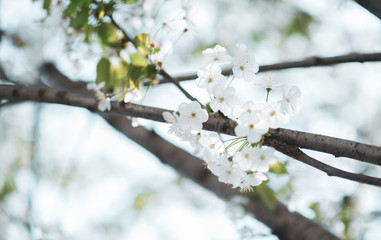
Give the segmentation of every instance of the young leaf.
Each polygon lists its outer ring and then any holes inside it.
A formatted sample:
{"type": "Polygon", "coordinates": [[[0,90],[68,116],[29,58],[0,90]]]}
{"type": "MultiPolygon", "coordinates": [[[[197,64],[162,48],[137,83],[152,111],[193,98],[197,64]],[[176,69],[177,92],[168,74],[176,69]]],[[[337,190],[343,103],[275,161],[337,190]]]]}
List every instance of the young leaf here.
{"type": "Polygon", "coordinates": [[[134,40],[137,47],[137,50],[144,56],[150,55],[152,52],[152,50],[150,44],[148,44],[147,39],[149,35],[150,34],[143,33],[136,36],[135,36],[134,40]]]}
{"type": "Polygon", "coordinates": [[[96,26],[96,31],[101,41],[104,45],[111,45],[115,44],[118,40],[117,31],[118,31],[116,27],[113,24],[109,23],[102,22],[97,28],[96,26]]]}
{"type": "Polygon", "coordinates": [[[104,82],[106,83],[105,87],[107,88],[109,84],[108,84],[110,80],[111,72],[110,70],[111,64],[109,60],[105,58],[101,58],[97,65],[97,74],[96,83],[104,82]]]}
{"type": "Polygon", "coordinates": [[[270,172],[274,173],[278,175],[287,174],[288,172],[286,167],[283,163],[277,162],[277,163],[270,165],[270,167],[269,172],[270,172]]]}
{"type": "Polygon", "coordinates": [[[130,56],[129,57],[131,61],[131,64],[137,67],[146,67],[147,65],[147,61],[141,54],[137,53],[132,53],[128,55],[130,56]]]}

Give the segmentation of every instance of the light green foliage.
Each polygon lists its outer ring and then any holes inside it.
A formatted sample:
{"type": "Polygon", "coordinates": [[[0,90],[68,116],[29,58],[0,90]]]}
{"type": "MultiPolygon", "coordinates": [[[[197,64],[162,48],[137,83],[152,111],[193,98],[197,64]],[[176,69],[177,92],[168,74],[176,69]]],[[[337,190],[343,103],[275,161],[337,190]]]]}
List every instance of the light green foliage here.
{"type": "Polygon", "coordinates": [[[153,44],[148,43],[148,40],[149,34],[143,33],[142,34],[138,34],[134,39],[137,49],[143,56],[147,56],[149,55],[158,53],[161,50],[153,44]]]}
{"type": "Polygon", "coordinates": [[[153,193],[152,191],[145,191],[136,196],[133,207],[135,211],[140,211],[145,207],[147,206],[148,200],[152,197],[153,193]]]}
{"type": "Polygon", "coordinates": [[[247,193],[247,195],[251,198],[259,198],[264,204],[266,208],[270,211],[275,211],[275,209],[278,203],[278,200],[276,196],[274,191],[264,182],[262,184],[257,186],[253,187],[253,192],[247,193]]]}
{"type": "Polygon", "coordinates": [[[2,188],[0,190],[0,202],[2,202],[8,194],[12,193],[16,188],[13,177],[11,176],[7,176],[4,181],[3,184],[2,188]]]}
{"type": "Polygon", "coordinates": [[[320,203],[318,202],[314,202],[310,204],[309,208],[313,211],[315,215],[314,220],[321,222],[323,219],[323,217],[321,213],[320,207],[320,203]]]}
{"type": "Polygon", "coordinates": [[[277,163],[270,165],[269,173],[270,172],[271,172],[278,175],[287,174],[288,174],[287,168],[286,168],[285,164],[278,162],[277,163]]]}
{"type": "Polygon", "coordinates": [[[355,207],[355,202],[353,198],[349,196],[345,196],[342,200],[341,205],[341,209],[339,213],[339,217],[341,222],[343,223],[344,227],[342,234],[345,239],[350,240],[354,238],[352,236],[351,238],[351,233],[350,228],[351,230],[351,225],[356,206],[355,207]]]}
{"type": "Polygon", "coordinates": [[[311,23],[315,22],[315,20],[311,15],[306,12],[302,11],[297,11],[294,15],[292,19],[286,27],[281,30],[282,34],[286,38],[294,34],[298,34],[303,36],[309,38],[310,34],[309,31],[309,27],[311,23]]]}
{"type": "Polygon", "coordinates": [[[118,30],[113,24],[105,22],[102,22],[99,26],[95,27],[95,30],[98,36],[102,47],[110,46],[111,47],[116,48],[118,44],[118,40],[119,41],[117,33],[118,33],[118,30]]]}
{"type": "Polygon", "coordinates": [[[43,9],[45,9],[48,13],[49,15],[50,11],[50,7],[52,2],[52,0],[44,0],[43,5],[43,9]]]}

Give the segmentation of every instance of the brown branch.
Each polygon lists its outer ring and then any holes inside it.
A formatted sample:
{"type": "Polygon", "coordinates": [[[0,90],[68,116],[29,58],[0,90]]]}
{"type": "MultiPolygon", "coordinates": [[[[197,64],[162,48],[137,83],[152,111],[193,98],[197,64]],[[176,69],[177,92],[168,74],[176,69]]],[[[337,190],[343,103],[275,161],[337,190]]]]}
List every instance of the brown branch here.
{"type": "Polygon", "coordinates": [[[290,145],[295,145],[302,148],[329,153],[337,157],[346,157],[381,166],[381,147],[378,147],[370,145],[342,139],[316,134],[314,134],[292,130],[279,128],[277,129],[272,129],[272,133],[271,138],[273,138],[284,142],[290,145]]]}
{"type": "MultiPolygon", "coordinates": [[[[0,88],[0,99],[17,100],[15,101],[30,100],[40,102],[57,103],[80,107],[88,109],[92,111],[98,112],[97,108],[98,102],[96,99],[62,91],[55,91],[47,89],[31,89],[15,86],[2,85],[0,88]]],[[[137,104],[112,102],[112,108],[109,113],[126,116],[137,117],[148,119],[161,122],[165,122],[162,116],[163,112],[169,110],[138,105],[137,104]]],[[[227,119],[222,119],[210,118],[203,126],[205,130],[207,130],[234,135],[235,122],[227,119]]],[[[299,132],[295,131],[295,134],[292,130],[280,129],[280,131],[272,130],[273,134],[267,138],[277,140],[290,145],[290,139],[294,140],[296,135],[297,137],[299,132]],[[284,134],[279,134],[279,132],[284,134]]],[[[356,143],[356,148],[351,150],[354,159],[361,158],[362,161],[369,162],[366,155],[358,153],[359,149],[367,149],[373,152],[380,151],[380,147],[372,146],[360,143],[356,143]]],[[[324,137],[329,139],[329,137],[311,134],[307,134],[307,143],[309,138],[311,138],[310,142],[316,142],[314,138],[324,137]]],[[[265,144],[272,147],[276,148],[277,146],[276,142],[272,141],[266,141],[265,144]]],[[[340,140],[340,144],[352,144],[352,141],[340,140]]],[[[330,148],[324,148],[324,141],[321,148],[330,150],[330,148]]],[[[316,147],[314,150],[323,151],[316,147]]],[[[345,154],[352,156],[350,152],[345,154]]],[[[321,141],[317,141],[317,145],[321,141]]]]}
{"type": "Polygon", "coordinates": [[[381,2],[378,0],[355,0],[355,2],[356,2],[360,5],[366,9],[371,13],[380,19],[381,19],[381,2]]]}
{"type": "MultiPolygon", "coordinates": [[[[306,58],[302,60],[294,61],[290,61],[273,64],[267,65],[263,65],[259,67],[259,73],[269,71],[290,69],[291,68],[300,68],[322,66],[326,66],[343,63],[356,62],[361,62],[359,63],[368,62],[381,61],[381,53],[351,53],[353,54],[342,55],[331,57],[317,57],[315,56],[306,58]]],[[[178,81],[182,81],[193,80],[197,78],[197,74],[190,74],[186,75],[174,77],[174,80],[178,81]]],[[[225,75],[230,75],[232,71],[231,69],[226,69],[221,72],[225,75]]],[[[164,79],[159,82],[159,84],[171,82],[169,79],[164,79]]]]}
{"type": "Polygon", "coordinates": [[[344,171],[331,166],[321,162],[309,156],[300,150],[299,146],[292,145],[273,139],[268,138],[264,141],[269,145],[273,146],[273,148],[282,153],[286,155],[313,167],[320,170],[324,172],[329,176],[334,176],[346,179],[377,186],[381,186],[381,178],[376,178],[361,174],[356,174],[344,171]]]}
{"type": "MultiPolygon", "coordinates": [[[[178,81],[169,75],[166,71],[162,69],[159,74],[161,74],[162,75],[164,79],[166,79],[170,82],[171,82],[189,99],[193,101],[196,101],[200,103],[200,105],[204,107],[201,102],[200,102],[190,94],[180,85],[178,81]]],[[[122,43],[124,43],[131,42],[135,47],[137,49],[136,43],[135,43],[134,39],[130,38],[126,31],[117,23],[111,15],[109,15],[109,17],[116,28],[117,27],[123,34],[122,43]]]]}

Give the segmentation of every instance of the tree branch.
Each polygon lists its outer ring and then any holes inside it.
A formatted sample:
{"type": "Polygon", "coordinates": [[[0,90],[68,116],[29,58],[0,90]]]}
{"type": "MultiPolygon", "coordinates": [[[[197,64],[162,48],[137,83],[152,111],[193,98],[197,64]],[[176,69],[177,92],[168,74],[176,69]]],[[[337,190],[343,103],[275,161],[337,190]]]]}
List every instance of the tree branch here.
{"type": "MultiPolygon", "coordinates": [[[[273,64],[267,65],[263,65],[259,67],[259,73],[266,72],[266,71],[283,70],[293,68],[300,68],[322,66],[326,66],[343,63],[356,62],[361,62],[359,63],[368,62],[381,61],[381,53],[353,53],[349,54],[330,57],[320,57],[314,56],[306,58],[301,60],[295,61],[290,61],[273,64]]],[[[174,77],[174,80],[178,81],[182,81],[193,80],[197,78],[197,74],[190,74],[186,75],[174,77]]],[[[232,71],[231,69],[226,69],[221,72],[225,75],[230,75],[232,71]]],[[[167,83],[171,81],[165,78],[158,83],[167,83]]]]}
{"type": "MultiPolygon", "coordinates": [[[[0,88],[0,98],[4,99],[20,101],[30,100],[40,102],[57,103],[81,107],[97,112],[98,101],[94,98],[87,97],[62,91],[56,91],[45,89],[31,89],[15,86],[2,85],[0,88]]],[[[351,149],[349,153],[345,152],[346,155],[351,156],[355,159],[361,160],[365,162],[369,162],[368,157],[368,152],[358,153],[359,150],[369,151],[369,158],[376,157],[380,158],[380,155],[373,156],[372,154],[381,151],[380,147],[372,146],[364,144],[338,139],[340,144],[337,144],[337,148],[331,148],[326,146],[325,142],[318,139],[325,139],[333,144],[336,144],[334,138],[318,135],[304,133],[304,140],[305,142],[316,143],[316,145],[320,145],[322,149],[318,148],[313,144],[313,150],[327,152],[331,150],[337,150],[342,152],[346,149],[351,149]],[[354,143],[355,146],[351,148],[347,146],[343,149],[340,149],[341,144],[350,145],[354,143]]],[[[161,122],[165,122],[161,114],[168,110],[144,106],[130,103],[119,102],[112,102],[112,110],[108,113],[134,117],[139,117],[161,122]]],[[[234,132],[235,123],[231,120],[225,119],[210,118],[203,126],[205,130],[209,130],[226,134],[235,135],[234,132]]],[[[303,133],[285,129],[275,130],[271,129],[273,135],[267,138],[274,139],[290,145],[294,145],[289,142],[295,140],[297,142],[301,141],[300,137],[303,133]]],[[[273,141],[265,141],[266,145],[276,148],[277,144],[273,141]]],[[[377,181],[368,181],[369,184],[376,183],[377,186],[381,186],[381,183],[377,181]]],[[[345,178],[349,175],[342,175],[341,177],[345,178]]],[[[381,164],[376,161],[375,164],[381,164]]],[[[307,143],[305,146],[310,147],[307,143]]]]}
{"type": "MultiPolygon", "coordinates": [[[[193,101],[196,101],[200,103],[200,105],[204,107],[201,102],[200,102],[186,91],[179,83],[178,81],[169,75],[166,71],[162,69],[159,73],[159,74],[163,76],[163,78],[168,80],[168,81],[173,83],[187,98],[193,101]]],[[[130,38],[126,31],[117,23],[111,15],[109,15],[109,17],[114,26],[118,28],[123,34],[124,36],[122,39],[122,43],[124,43],[131,42],[137,50],[137,48],[136,44],[134,40],[135,39],[130,38]]]]}
{"type": "Polygon", "coordinates": [[[356,2],[360,5],[366,9],[371,13],[380,19],[381,19],[381,2],[378,0],[355,0],[355,2],[356,2]]]}
{"type": "Polygon", "coordinates": [[[334,176],[355,181],[368,184],[377,186],[381,186],[381,178],[376,178],[361,174],[356,174],[348,172],[338,169],[326,164],[319,161],[309,156],[300,150],[299,146],[292,145],[273,139],[268,138],[264,141],[268,144],[273,146],[277,151],[281,152],[286,155],[300,161],[304,163],[320,170],[324,172],[329,176],[334,176]]]}

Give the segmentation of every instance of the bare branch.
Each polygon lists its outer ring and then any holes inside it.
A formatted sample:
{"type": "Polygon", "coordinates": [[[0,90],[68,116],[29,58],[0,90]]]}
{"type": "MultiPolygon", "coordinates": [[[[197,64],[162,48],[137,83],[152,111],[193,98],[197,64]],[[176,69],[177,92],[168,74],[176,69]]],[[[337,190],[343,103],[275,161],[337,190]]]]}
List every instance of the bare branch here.
{"type": "Polygon", "coordinates": [[[324,152],[332,154],[336,157],[346,157],[354,159],[381,166],[381,147],[377,147],[370,145],[342,139],[316,134],[314,134],[292,130],[279,128],[274,130],[273,128],[271,138],[279,140],[291,145],[295,145],[301,148],[324,152]]]}
{"type": "Polygon", "coordinates": [[[268,138],[264,141],[269,145],[272,145],[277,151],[281,152],[286,155],[300,161],[304,163],[320,170],[324,172],[329,176],[334,176],[346,179],[377,186],[381,186],[381,178],[376,178],[361,174],[356,174],[348,172],[338,169],[326,164],[319,161],[309,156],[300,150],[298,146],[289,144],[273,139],[268,138]]]}
{"type": "MultiPolygon", "coordinates": [[[[263,65],[259,67],[259,73],[269,71],[290,69],[291,68],[300,68],[322,66],[326,66],[343,63],[358,62],[362,63],[367,62],[381,61],[381,53],[351,53],[351,54],[335,56],[333,57],[319,57],[315,56],[306,58],[302,60],[294,61],[290,61],[273,64],[267,65],[263,65]]],[[[186,75],[174,77],[174,80],[178,81],[182,81],[193,80],[197,78],[197,74],[190,74],[186,75]]],[[[231,69],[226,69],[221,72],[225,75],[230,75],[232,71],[231,69]]],[[[170,82],[170,80],[165,78],[158,83],[166,83],[170,82]]]]}

